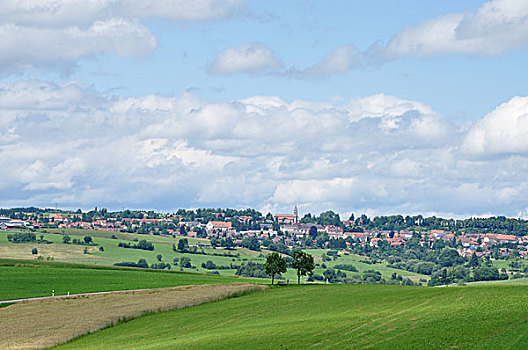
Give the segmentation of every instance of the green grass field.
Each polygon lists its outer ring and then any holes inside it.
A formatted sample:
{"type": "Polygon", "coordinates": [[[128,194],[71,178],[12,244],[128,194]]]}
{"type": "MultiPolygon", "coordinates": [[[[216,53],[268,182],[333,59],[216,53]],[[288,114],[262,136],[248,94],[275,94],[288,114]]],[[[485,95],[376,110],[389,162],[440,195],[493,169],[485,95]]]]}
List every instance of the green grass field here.
{"type": "MultiPolygon", "coordinates": [[[[162,262],[171,263],[175,257],[179,258],[186,257],[190,258],[193,268],[182,269],[178,266],[172,266],[173,269],[189,272],[208,272],[200,265],[210,259],[217,265],[226,266],[232,264],[237,266],[250,261],[262,263],[266,260],[262,257],[270,252],[266,251],[256,252],[241,247],[235,250],[215,249],[204,249],[205,255],[175,252],[171,249],[173,244],[177,245],[180,238],[150,235],[133,234],[110,231],[98,230],[64,229],[47,229],[45,233],[41,231],[37,232],[37,237],[43,235],[44,239],[54,243],[52,244],[20,243],[16,244],[8,242],[7,235],[13,232],[0,231],[0,258],[17,259],[35,259],[35,255],[31,254],[32,248],[37,248],[38,254],[46,258],[53,257],[55,261],[73,262],[102,265],[112,265],[117,262],[129,261],[134,262],[141,258],[146,259],[149,264],[156,263],[158,254],[162,254],[162,262]],[[119,242],[135,243],[132,239],[145,239],[152,242],[155,247],[154,251],[121,248],[117,247],[119,242]],[[98,247],[88,247],[88,253],[84,254],[85,246],[62,243],[64,233],[73,238],[81,239],[85,236],[91,236],[98,247]],[[213,255],[222,253],[239,254],[239,257],[232,257],[213,255]],[[99,251],[99,247],[103,247],[105,251],[99,251]],[[117,239],[110,238],[113,234],[117,239]]],[[[324,262],[329,268],[337,264],[352,264],[358,268],[359,273],[345,272],[350,276],[357,275],[368,269],[374,269],[380,271],[385,279],[389,279],[394,272],[417,282],[421,280],[428,280],[426,276],[402,270],[387,268],[386,263],[368,264],[360,261],[369,259],[352,255],[342,255],[336,261],[324,262]]],[[[322,249],[309,249],[305,251],[313,255],[320,264],[320,258],[323,253],[329,251],[322,249]]],[[[296,271],[290,268],[282,277],[291,281],[297,282],[296,271]]],[[[221,275],[232,276],[236,273],[236,269],[217,270],[221,275]]],[[[188,238],[189,244],[208,243],[208,240],[188,238]]],[[[316,267],[314,273],[321,275],[325,269],[316,267]]],[[[305,276],[300,280],[305,281],[305,276]]]]}
{"type": "Polygon", "coordinates": [[[67,264],[55,262],[23,261],[0,259],[0,300],[45,296],[50,296],[53,289],[56,295],[64,295],[68,292],[75,293],[135,289],[155,288],[185,285],[248,282],[263,281],[255,279],[230,277],[206,274],[173,272],[154,270],[133,269],[71,264],[67,264]]]}
{"type": "Polygon", "coordinates": [[[130,349],[303,349],[310,347],[320,349],[353,348],[418,349],[476,348],[499,349],[520,349],[528,347],[528,286],[491,286],[440,288],[368,285],[320,285],[279,287],[240,298],[202,305],[192,308],[147,316],[79,338],[59,349],[103,349],[111,348],[130,349]]]}

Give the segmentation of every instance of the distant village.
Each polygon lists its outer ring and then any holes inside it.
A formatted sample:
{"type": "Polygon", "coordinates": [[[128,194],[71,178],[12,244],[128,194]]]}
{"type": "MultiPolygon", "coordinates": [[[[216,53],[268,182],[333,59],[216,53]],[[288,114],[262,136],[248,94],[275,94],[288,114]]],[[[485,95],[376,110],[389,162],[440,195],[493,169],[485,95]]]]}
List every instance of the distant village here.
{"type": "MultiPolygon", "coordinates": [[[[492,247],[502,257],[515,256],[528,259],[528,235],[518,235],[503,233],[458,232],[442,229],[398,230],[386,230],[362,226],[360,219],[352,220],[340,220],[338,216],[334,224],[312,222],[310,213],[300,220],[296,206],[292,213],[274,214],[269,213],[265,216],[258,212],[252,210],[246,215],[241,215],[240,211],[208,210],[202,215],[195,213],[189,215],[189,211],[182,210],[172,214],[165,214],[143,211],[136,212],[124,211],[114,216],[106,210],[91,212],[91,216],[79,211],[36,211],[32,213],[21,211],[9,216],[0,216],[0,229],[8,230],[24,228],[34,230],[42,230],[47,228],[80,229],[102,230],[173,236],[183,236],[197,238],[206,238],[212,241],[219,240],[229,240],[235,247],[242,244],[250,238],[256,240],[261,244],[265,241],[282,244],[288,247],[303,246],[307,245],[323,248],[333,247],[348,248],[355,246],[367,246],[373,249],[385,245],[392,247],[402,246],[413,237],[419,237],[420,246],[433,247],[436,242],[440,241],[453,243],[459,255],[466,258],[476,255],[484,258],[492,254],[492,247]]],[[[205,247],[211,245],[205,242],[199,246],[205,247]]]]}

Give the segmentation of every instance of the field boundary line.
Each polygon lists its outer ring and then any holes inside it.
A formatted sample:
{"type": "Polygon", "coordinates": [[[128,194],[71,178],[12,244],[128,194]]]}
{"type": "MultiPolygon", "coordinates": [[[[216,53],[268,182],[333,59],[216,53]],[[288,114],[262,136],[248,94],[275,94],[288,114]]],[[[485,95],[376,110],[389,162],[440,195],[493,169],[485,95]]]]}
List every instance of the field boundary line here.
{"type": "Polygon", "coordinates": [[[61,295],[38,297],[24,298],[8,300],[4,300],[0,301],[0,304],[4,304],[21,302],[28,301],[35,301],[52,299],[56,299],[69,298],[82,296],[99,295],[119,293],[128,293],[139,292],[152,291],[169,288],[175,288],[173,287],[162,287],[160,288],[134,289],[128,290],[114,290],[110,291],[90,292],[80,293],[65,295],[61,295]]]}

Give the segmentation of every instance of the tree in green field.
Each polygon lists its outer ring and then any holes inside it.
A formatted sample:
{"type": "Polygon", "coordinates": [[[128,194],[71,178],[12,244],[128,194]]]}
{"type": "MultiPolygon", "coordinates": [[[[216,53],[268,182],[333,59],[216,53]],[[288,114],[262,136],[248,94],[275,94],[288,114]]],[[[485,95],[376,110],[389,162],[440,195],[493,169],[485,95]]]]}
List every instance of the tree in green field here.
{"type": "Polygon", "coordinates": [[[84,239],[84,241],[86,244],[90,244],[92,242],[92,238],[89,236],[85,236],[84,239]]]}
{"type": "Polygon", "coordinates": [[[295,251],[293,254],[293,260],[290,265],[293,268],[297,270],[298,284],[300,284],[300,280],[301,276],[311,275],[313,270],[315,267],[313,256],[304,252],[300,251],[295,251]]]}
{"type": "Polygon", "coordinates": [[[71,237],[67,235],[63,236],[63,243],[68,244],[70,243],[71,239],[71,237]]]}
{"type": "Polygon", "coordinates": [[[157,255],[157,260],[160,261],[162,261],[162,255],[160,254],[157,255]]]}
{"type": "Polygon", "coordinates": [[[178,250],[181,251],[185,251],[187,250],[189,246],[188,244],[188,240],[185,238],[178,240],[178,250]]]}
{"type": "Polygon", "coordinates": [[[287,264],[285,259],[280,256],[277,252],[273,252],[268,255],[266,261],[264,265],[266,273],[271,276],[272,280],[272,286],[276,275],[279,276],[287,271],[287,264]]]}
{"type": "Polygon", "coordinates": [[[137,265],[138,267],[143,268],[148,268],[148,264],[146,260],[144,259],[139,259],[137,265]]]}
{"type": "Polygon", "coordinates": [[[180,266],[184,268],[191,268],[191,259],[187,257],[182,257],[180,261],[180,266]]]}

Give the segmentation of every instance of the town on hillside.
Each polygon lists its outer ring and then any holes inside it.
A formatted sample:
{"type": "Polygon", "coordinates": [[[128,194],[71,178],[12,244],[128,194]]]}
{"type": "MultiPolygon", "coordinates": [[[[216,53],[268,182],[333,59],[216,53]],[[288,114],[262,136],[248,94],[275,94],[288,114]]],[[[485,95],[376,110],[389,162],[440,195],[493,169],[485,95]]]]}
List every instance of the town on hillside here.
{"type": "MultiPolygon", "coordinates": [[[[354,254],[375,260],[388,262],[390,267],[431,276],[432,283],[461,282],[476,274],[462,268],[475,267],[494,260],[528,258],[528,221],[502,217],[484,218],[472,218],[461,220],[416,216],[377,216],[371,219],[364,214],[356,218],[353,214],[346,220],[341,220],[340,216],[332,211],[325,211],[317,216],[308,213],[301,217],[296,206],[291,213],[271,213],[263,214],[253,209],[238,210],[234,209],[201,209],[191,210],[181,209],[173,213],[125,210],[114,212],[103,209],[69,211],[65,210],[29,208],[0,209],[0,228],[4,230],[23,229],[34,231],[42,231],[48,228],[61,229],[80,229],[101,230],[152,235],[176,236],[203,239],[193,246],[200,248],[217,248],[234,249],[242,247],[258,251],[262,248],[288,255],[296,250],[316,248],[333,250],[341,254],[354,254]]],[[[501,273],[496,269],[480,273],[487,275],[481,279],[500,279],[509,278],[504,268],[501,273]]],[[[510,269],[510,276],[525,277],[521,274],[512,274],[510,269]]]]}

